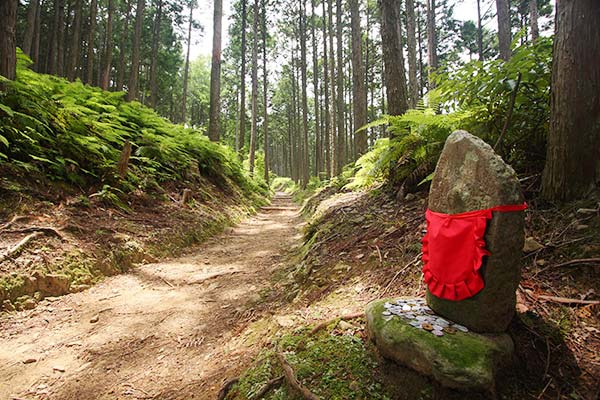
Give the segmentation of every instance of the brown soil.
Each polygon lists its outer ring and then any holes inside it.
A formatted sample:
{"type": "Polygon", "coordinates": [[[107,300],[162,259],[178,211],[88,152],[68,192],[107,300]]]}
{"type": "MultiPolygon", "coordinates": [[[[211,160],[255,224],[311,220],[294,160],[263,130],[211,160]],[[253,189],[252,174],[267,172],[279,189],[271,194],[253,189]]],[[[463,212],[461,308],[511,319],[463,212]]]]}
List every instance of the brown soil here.
{"type": "Polygon", "coordinates": [[[253,308],[270,289],[270,277],[283,260],[281,256],[300,241],[298,211],[288,196],[278,192],[270,206],[254,217],[205,243],[189,256],[138,267],[127,274],[112,277],[84,292],[45,300],[34,310],[0,316],[0,399],[136,399],[155,398],[166,399],[213,399],[226,378],[232,376],[256,353],[251,344],[245,345],[233,340],[262,310],[253,308]]]}

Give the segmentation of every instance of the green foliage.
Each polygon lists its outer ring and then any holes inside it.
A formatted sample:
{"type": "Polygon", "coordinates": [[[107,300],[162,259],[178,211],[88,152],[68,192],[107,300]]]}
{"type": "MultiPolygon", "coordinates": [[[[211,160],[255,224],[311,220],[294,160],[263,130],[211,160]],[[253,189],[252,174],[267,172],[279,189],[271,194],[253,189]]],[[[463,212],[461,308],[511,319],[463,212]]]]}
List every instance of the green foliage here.
{"type": "Polygon", "coordinates": [[[159,182],[185,180],[192,163],[197,164],[201,174],[222,186],[232,181],[248,192],[259,190],[267,192],[248,178],[235,153],[228,147],[209,141],[202,131],[172,124],[138,102],[125,102],[123,92],[109,92],[77,82],[71,83],[61,78],[36,73],[28,69],[31,61],[20,52],[18,59],[17,80],[6,84],[7,90],[0,93],[0,163],[27,172],[40,172],[55,180],[62,180],[82,186],[105,185],[100,193],[116,201],[114,190],[105,191],[107,187],[126,189],[153,187],[159,182]],[[124,143],[128,140],[133,146],[126,181],[120,181],[116,168],[124,143]]]}
{"type": "Polygon", "coordinates": [[[395,186],[409,192],[429,180],[447,136],[456,129],[464,129],[493,145],[498,142],[497,151],[519,171],[539,171],[545,156],[545,141],[549,118],[549,100],[551,49],[551,38],[541,38],[534,44],[527,44],[516,48],[510,61],[493,60],[484,62],[472,61],[454,71],[446,71],[437,75],[437,88],[428,94],[430,109],[423,105],[400,116],[385,116],[360,128],[367,129],[386,124],[392,139],[379,139],[372,149],[353,164],[346,167],[340,176],[333,180],[334,185],[347,190],[356,190],[376,186],[393,177],[395,186]],[[508,115],[512,93],[516,90],[515,103],[511,119],[503,138],[499,140],[508,115]]]}
{"type": "Polygon", "coordinates": [[[515,48],[510,61],[494,60],[482,62],[473,61],[456,70],[443,72],[437,75],[437,89],[429,96],[432,103],[438,105],[442,111],[453,114],[460,113],[469,113],[468,117],[462,120],[460,128],[480,137],[492,145],[497,142],[508,117],[512,93],[516,90],[515,102],[511,119],[504,137],[496,150],[518,170],[539,170],[545,156],[545,143],[549,120],[549,103],[551,64],[552,38],[541,37],[535,44],[526,44],[515,48]]]}
{"type": "Polygon", "coordinates": [[[467,111],[448,114],[436,114],[432,109],[422,108],[410,111],[400,116],[386,116],[363,127],[365,129],[380,125],[387,124],[387,130],[392,135],[392,139],[385,138],[377,141],[373,149],[359,158],[355,164],[346,168],[339,179],[344,189],[355,190],[372,187],[381,184],[390,178],[390,171],[394,170],[394,178],[396,182],[405,183],[414,188],[431,172],[440,153],[446,138],[452,131],[461,127],[465,120],[471,117],[471,113],[467,111]]]}

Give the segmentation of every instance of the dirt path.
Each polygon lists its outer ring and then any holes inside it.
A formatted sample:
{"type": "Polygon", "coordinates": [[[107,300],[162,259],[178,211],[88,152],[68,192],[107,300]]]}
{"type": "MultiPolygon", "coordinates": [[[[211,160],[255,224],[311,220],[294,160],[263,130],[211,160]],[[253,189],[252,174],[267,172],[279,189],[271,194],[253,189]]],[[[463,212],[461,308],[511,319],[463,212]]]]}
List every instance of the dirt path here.
{"type": "Polygon", "coordinates": [[[84,292],[44,301],[34,310],[0,317],[0,399],[212,399],[226,376],[230,376],[244,357],[245,349],[230,345],[252,313],[252,303],[260,299],[261,292],[268,288],[270,274],[280,266],[282,255],[299,241],[297,208],[285,194],[277,193],[270,207],[265,207],[260,214],[202,245],[193,255],[164,262],[142,266],[128,274],[112,277],[84,292]]]}

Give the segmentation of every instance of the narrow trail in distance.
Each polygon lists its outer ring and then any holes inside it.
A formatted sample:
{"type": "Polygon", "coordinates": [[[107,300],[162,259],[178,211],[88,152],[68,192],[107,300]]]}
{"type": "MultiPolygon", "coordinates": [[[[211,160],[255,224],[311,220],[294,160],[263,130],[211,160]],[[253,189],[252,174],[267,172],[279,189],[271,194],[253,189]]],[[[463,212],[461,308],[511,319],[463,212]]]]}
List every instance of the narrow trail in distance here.
{"type": "Polygon", "coordinates": [[[135,268],[129,273],[108,278],[86,291],[40,302],[36,309],[0,316],[0,399],[189,399],[214,399],[225,376],[231,376],[244,357],[244,348],[230,345],[244,323],[254,311],[251,307],[269,287],[271,274],[281,266],[283,255],[300,241],[298,208],[287,195],[278,192],[269,207],[263,208],[259,214],[199,246],[191,255],[135,268]]]}

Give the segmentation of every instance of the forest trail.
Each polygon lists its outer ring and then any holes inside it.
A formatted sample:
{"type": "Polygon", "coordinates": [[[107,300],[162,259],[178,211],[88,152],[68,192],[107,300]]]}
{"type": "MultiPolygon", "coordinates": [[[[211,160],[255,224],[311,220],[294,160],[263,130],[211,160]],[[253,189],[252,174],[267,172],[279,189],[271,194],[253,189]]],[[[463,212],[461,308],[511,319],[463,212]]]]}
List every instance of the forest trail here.
{"type": "Polygon", "coordinates": [[[129,273],[109,278],[84,292],[42,301],[36,309],[0,317],[0,399],[150,399],[214,398],[225,377],[233,375],[244,355],[244,348],[232,341],[254,313],[252,303],[261,299],[261,291],[269,288],[271,272],[279,267],[283,255],[300,240],[298,209],[287,195],[278,192],[269,207],[263,208],[259,214],[203,244],[189,256],[137,267],[129,273]]]}

